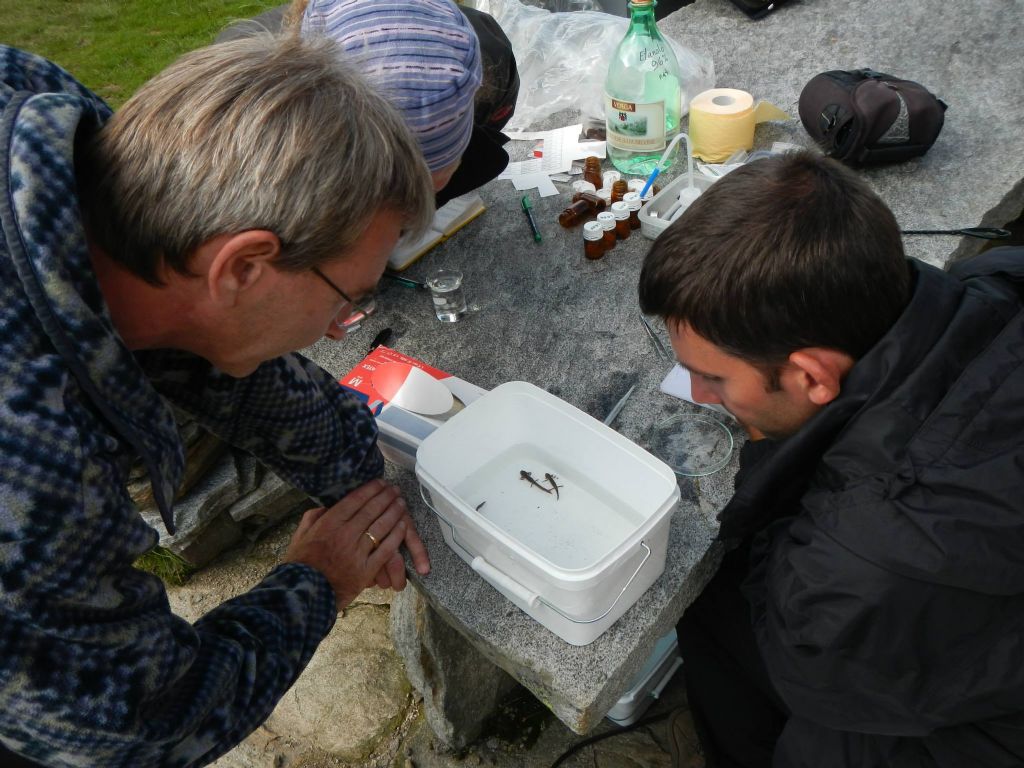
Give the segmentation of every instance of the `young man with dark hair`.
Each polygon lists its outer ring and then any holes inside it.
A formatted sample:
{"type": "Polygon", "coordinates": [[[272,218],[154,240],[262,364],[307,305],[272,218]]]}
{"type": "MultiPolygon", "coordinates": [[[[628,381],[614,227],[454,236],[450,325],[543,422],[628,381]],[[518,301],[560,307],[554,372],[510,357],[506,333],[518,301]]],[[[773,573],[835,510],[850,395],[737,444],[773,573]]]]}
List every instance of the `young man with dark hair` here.
{"type": "Polygon", "coordinates": [[[954,265],[949,273],[904,257],[899,229],[890,211],[853,172],[827,159],[804,153],[752,163],[719,181],[656,241],[643,266],[639,289],[642,310],[665,318],[677,357],[692,373],[695,399],[725,405],[748,431],[734,497],[721,514],[720,537],[733,545],[716,576],[678,625],[690,707],[710,766],[809,768],[853,766],[1010,766],[1024,763],[1024,390],[1024,249],[1002,247],[954,265]]]}

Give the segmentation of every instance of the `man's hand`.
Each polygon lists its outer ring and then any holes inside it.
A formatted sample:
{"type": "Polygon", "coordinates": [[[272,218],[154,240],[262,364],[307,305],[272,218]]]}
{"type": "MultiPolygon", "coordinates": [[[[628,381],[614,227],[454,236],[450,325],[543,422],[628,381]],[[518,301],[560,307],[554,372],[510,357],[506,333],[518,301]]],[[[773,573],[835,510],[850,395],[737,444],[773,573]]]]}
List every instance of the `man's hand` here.
{"type": "Polygon", "coordinates": [[[315,568],[325,575],[335,591],[338,610],[344,608],[365,588],[377,583],[400,591],[406,583],[403,559],[398,550],[404,540],[408,544],[417,571],[429,570],[429,563],[424,546],[415,531],[405,503],[397,488],[380,480],[373,480],[353,491],[332,507],[312,509],[305,513],[285,553],[284,561],[303,563],[315,568]]]}
{"type": "MultiPolygon", "coordinates": [[[[405,516],[406,529],[405,544],[413,561],[413,565],[417,572],[422,575],[428,574],[430,570],[430,561],[425,547],[416,530],[415,525],[407,510],[405,516]]],[[[377,575],[375,581],[378,587],[385,589],[392,588],[399,592],[404,588],[406,581],[404,560],[399,552],[397,553],[377,575]]]]}

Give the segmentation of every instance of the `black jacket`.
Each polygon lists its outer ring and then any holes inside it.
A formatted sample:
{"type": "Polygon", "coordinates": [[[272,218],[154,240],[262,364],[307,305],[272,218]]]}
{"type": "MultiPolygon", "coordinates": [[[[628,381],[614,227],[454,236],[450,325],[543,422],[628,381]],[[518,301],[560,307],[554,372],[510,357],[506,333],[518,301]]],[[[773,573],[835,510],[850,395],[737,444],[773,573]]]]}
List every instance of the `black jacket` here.
{"type": "Polygon", "coordinates": [[[723,537],[756,535],[745,592],[751,603],[754,629],[768,673],[791,715],[774,755],[778,768],[1024,766],[1024,306],[1024,248],[1000,248],[954,266],[949,273],[913,261],[914,291],[907,309],[890,331],[848,374],[839,397],[749,472],[722,516],[723,537]]]}

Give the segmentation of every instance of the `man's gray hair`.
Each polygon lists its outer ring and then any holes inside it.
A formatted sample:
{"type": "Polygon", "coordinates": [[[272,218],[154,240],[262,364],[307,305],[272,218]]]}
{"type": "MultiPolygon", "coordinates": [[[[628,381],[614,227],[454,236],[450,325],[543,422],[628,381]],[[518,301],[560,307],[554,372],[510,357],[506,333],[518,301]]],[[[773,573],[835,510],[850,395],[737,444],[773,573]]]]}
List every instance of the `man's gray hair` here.
{"type": "Polygon", "coordinates": [[[377,210],[388,209],[403,215],[405,227],[414,234],[424,231],[433,213],[433,188],[422,154],[399,114],[349,65],[329,38],[303,39],[295,35],[260,34],[191,51],[144,85],[100,130],[88,147],[80,176],[83,201],[91,236],[111,257],[141,277],[158,285],[161,263],[187,275],[189,258],[199,245],[217,235],[262,228],[276,233],[283,246],[277,268],[297,272],[347,253],[377,210]]]}

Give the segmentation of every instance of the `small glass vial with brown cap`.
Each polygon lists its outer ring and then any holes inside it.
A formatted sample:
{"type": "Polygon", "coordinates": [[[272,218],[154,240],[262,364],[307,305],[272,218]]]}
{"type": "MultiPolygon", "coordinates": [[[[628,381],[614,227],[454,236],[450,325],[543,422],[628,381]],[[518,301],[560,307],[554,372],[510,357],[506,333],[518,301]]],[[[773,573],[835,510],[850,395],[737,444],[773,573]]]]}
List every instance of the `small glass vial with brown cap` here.
{"type": "Polygon", "coordinates": [[[611,212],[606,211],[597,214],[596,221],[601,225],[603,232],[603,240],[606,250],[610,250],[614,247],[617,240],[615,217],[611,212]]]}
{"type": "Polygon", "coordinates": [[[596,221],[590,221],[585,223],[583,227],[584,253],[587,260],[596,260],[602,257],[606,249],[604,242],[604,232],[600,223],[596,221]]]}
{"type": "Polygon", "coordinates": [[[615,220],[616,236],[618,240],[624,240],[628,238],[631,230],[629,220],[630,216],[630,212],[627,204],[621,200],[612,204],[611,211],[615,220]]]}
{"type": "Polygon", "coordinates": [[[579,192],[574,195],[570,206],[563,210],[559,216],[558,221],[563,227],[570,228],[578,224],[595,212],[605,210],[606,205],[604,201],[591,192],[579,192]]]}
{"type": "Polygon", "coordinates": [[[572,202],[585,201],[592,207],[593,212],[600,212],[606,210],[609,202],[596,192],[583,191],[575,193],[572,198],[572,202]]]}
{"type": "Polygon", "coordinates": [[[610,185],[611,195],[610,199],[613,204],[622,200],[624,196],[628,191],[628,185],[626,181],[619,178],[610,185]]]}
{"type": "Polygon", "coordinates": [[[594,185],[595,189],[600,190],[603,186],[601,167],[599,158],[595,156],[587,156],[584,161],[584,170],[583,179],[594,185]]]}
{"type": "Polygon", "coordinates": [[[640,228],[641,224],[639,218],[639,211],[642,204],[640,199],[639,192],[627,192],[624,196],[622,202],[626,203],[630,211],[629,218],[630,228],[634,230],[640,228]]]}

